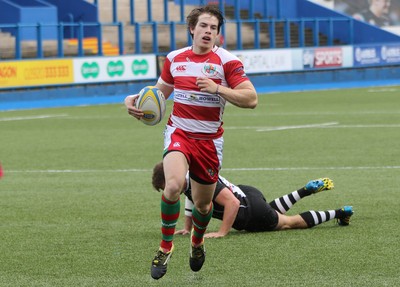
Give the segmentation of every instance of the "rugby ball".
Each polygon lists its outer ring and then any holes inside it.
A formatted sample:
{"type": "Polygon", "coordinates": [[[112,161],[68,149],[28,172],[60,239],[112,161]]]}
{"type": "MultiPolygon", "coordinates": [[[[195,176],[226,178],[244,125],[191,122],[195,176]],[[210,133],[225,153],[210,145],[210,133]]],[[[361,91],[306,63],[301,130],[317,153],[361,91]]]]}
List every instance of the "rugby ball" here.
{"type": "Polygon", "coordinates": [[[163,94],[159,89],[154,86],[146,86],[139,92],[139,96],[136,101],[135,106],[139,109],[143,111],[144,115],[140,120],[145,124],[152,126],[158,124],[163,118],[165,114],[166,108],[166,103],[165,98],[163,94]]]}

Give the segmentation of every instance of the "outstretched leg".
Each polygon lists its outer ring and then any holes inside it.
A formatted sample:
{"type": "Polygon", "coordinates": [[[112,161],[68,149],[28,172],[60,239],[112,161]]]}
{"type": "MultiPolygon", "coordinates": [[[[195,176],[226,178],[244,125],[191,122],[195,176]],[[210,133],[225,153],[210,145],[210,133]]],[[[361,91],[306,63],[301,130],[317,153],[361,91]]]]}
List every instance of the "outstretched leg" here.
{"type": "Polygon", "coordinates": [[[212,217],[213,211],[213,206],[212,199],[216,184],[201,184],[195,181],[196,180],[191,180],[192,198],[193,198],[194,206],[192,210],[192,224],[193,228],[191,234],[191,244],[189,262],[190,267],[192,271],[196,272],[200,270],[204,264],[206,252],[205,253],[204,239],[204,235],[210,221],[212,217]]]}
{"type": "Polygon", "coordinates": [[[332,180],[328,178],[323,178],[310,181],[303,187],[291,193],[278,198],[270,202],[271,207],[275,209],[278,213],[284,214],[297,202],[301,199],[312,194],[326,190],[330,190],[334,188],[334,185],[332,180]]]}
{"type": "Polygon", "coordinates": [[[342,208],[334,210],[320,211],[309,211],[299,214],[300,215],[289,216],[278,213],[279,221],[277,226],[275,230],[294,229],[302,229],[311,228],[315,226],[334,219],[337,219],[339,225],[349,225],[350,219],[354,212],[352,206],[345,206],[342,208]]]}
{"type": "Polygon", "coordinates": [[[300,215],[307,224],[308,228],[314,227],[315,226],[333,219],[337,219],[340,226],[341,225],[349,225],[350,218],[353,214],[354,212],[352,206],[345,206],[342,208],[334,210],[322,211],[308,211],[300,214],[300,215]]]}
{"type": "Polygon", "coordinates": [[[205,234],[207,226],[211,219],[213,211],[213,204],[211,203],[210,209],[208,213],[204,215],[199,213],[195,207],[193,207],[192,214],[192,222],[193,228],[191,234],[191,243],[189,264],[192,271],[196,272],[200,270],[204,264],[205,258],[204,233],[205,234]]]}
{"type": "Polygon", "coordinates": [[[167,271],[167,266],[171,258],[174,249],[173,238],[180,213],[180,193],[182,190],[185,182],[185,178],[188,168],[185,156],[179,152],[171,152],[166,155],[163,161],[165,180],[165,185],[161,200],[161,240],[160,245],[152,262],[151,267],[151,276],[155,279],[159,279],[165,275],[167,271]]]}

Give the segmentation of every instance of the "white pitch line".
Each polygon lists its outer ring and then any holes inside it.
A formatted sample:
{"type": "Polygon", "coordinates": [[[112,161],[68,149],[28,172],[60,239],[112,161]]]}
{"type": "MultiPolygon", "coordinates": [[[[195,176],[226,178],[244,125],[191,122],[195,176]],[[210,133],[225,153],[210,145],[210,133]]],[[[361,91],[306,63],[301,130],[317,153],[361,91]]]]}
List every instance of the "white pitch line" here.
{"type": "Polygon", "coordinates": [[[400,166],[377,166],[375,167],[372,166],[368,167],[297,167],[289,168],[291,167],[275,168],[269,168],[265,167],[257,168],[224,168],[220,171],[286,171],[307,170],[364,170],[385,169],[400,169],[400,166]]]}
{"type": "Polygon", "coordinates": [[[64,170],[10,170],[6,172],[15,173],[104,173],[104,172],[108,173],[112,172],[115,173],[122,172],[120,173],[131,172],[146,172],[153,171],[150,169],[126,169],[106,170],[73,170],[68,169],[64,170]]]}
{"type": "Polygon", "coordinates": [[[40,119],[44,119],[58,117],[62,117],[69,116],[66,114],[60,114],[58,115],[40,115],[34,116],[16,117],[4,118],[0,118],[0,121],[14,121],[27,120],[40,119]]]}
{"type": "Polygon", "coordinates": [[[335,125],[338,125],[338,122],[329,122],[331,123],[313,124],[305,125],[287,126],[274,127],[257,129],[256,131],[258,132],[271,131],[285,130],[294,129],[299,129],[314,128],[318,128],[335,125]]]}
{"type": "Polygon", "coordinates": [[[400,126],[400,124],[377,124],[373,125],[339,125],[332,127],[326,127],[329,128],[399,128],[400,126]]]}
{"type": "MultiPolygon", "coordinates": [[[[307,116],[319,116],[324,115],[322,116],[335,115],[396,115],[400,114],[400,111],[373,111],[351,112],[333,112],[325,111],[319,112],[321,111],[313,112],[308,111],[306,112],[274,112],[268,113],[256,112],[248,113],[247,112],[246,117],[254,117],[265,116],[269,117],[276,116],[302,116],[300,117],[307,116]]],[[[244,115],[240,113],[228,113],[223,117],[244,117],[244,115]]]]}
{"type": "Polygon", "coordinates": [[[379,89],[369,89],[368,92],[374,93],[389,92],[396,92],[400,89],[394,88],[383,88],[379,89]]]}
{"type": "Polygon", "coordinates": [[[282,130],[313,128],[399,128],[400,124],[382,124],[360,125],[340,125],[336,123],[325,123],[321,124],[302,125],[294,126],[284,126],[270,127],[248,126],[228,126],[223,128],[226,130],[249,130],[253,129],[260,132],[269,131],[277,131],[282,130]]]}
{"type": "MultiPolygon", "coordinates": [[[[346,166],[340,167],[269,167],[247,168],[223,168],[220,172],[231,171],[287,171],[310,170],[375,170],[396,169],[400,169],[400,166],[346,166]]],[[[73,170],[67,169],[69,170],[9,170],[4,173],[113,173],[146,172],[152,172],[152,169],[127,169],[105,170],[73,170]]]]}

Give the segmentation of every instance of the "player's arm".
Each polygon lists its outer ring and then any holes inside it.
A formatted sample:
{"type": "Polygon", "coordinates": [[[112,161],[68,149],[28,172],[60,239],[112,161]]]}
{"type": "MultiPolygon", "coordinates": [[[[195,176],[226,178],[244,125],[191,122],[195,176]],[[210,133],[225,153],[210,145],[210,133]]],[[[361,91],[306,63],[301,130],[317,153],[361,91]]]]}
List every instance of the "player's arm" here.
{"type": "Polygon", "coordinates": [[[139,119],[143,117],[143,112],[135,107],[135,103],[137,99],[139,96],[139,94],[132,94],[134,95],[129,95],[125,98],[124,103],[127,109],[128,114],[129,114],[139,120],[139,119]]]}
{"type": "Polygon", "coordinates": [[[185,215],[184,229],[175,231],[175,234],[179,234],[184,235],[190,234],[192,227],[192,217],[190,216],[185,215]]]}
{"type": "Polygon", "coordinates": [[[185,201],[185,216],[184,229],[176,231],[175,230],[175,234],[179,234],[183,235],[190,234],[192,227],[192,212],[193,204],[186,196],[185,201]]]}
{"type": "Polygon", "coordinates": [[[258,102],[258,98],[257,93],[253,85],[250,81],[244,81],[233,88],[225,87],[216,83],[212,80],[208,78],[202,77],[198,77],[196,83],[201,91],[213,94],[217,94],[225,99],[229,102],[236,106],[243,108],[255,108],[258,102]]]}
{"type": "MultiPolygon", "coordinates": [[[[142,111],[143,110],[138,109],[135,107],[135,103],[137,99],[139,96],[139,94],[132,94],[134,95],[129,95],[125,98],[124,102],[126,107],[129,114],[137,119],[140,119],[144,115],[142,111]]],[[[157,81],[156,87],[161,90],[161,91],[166,99],[169,97],[173,90],[173,86],[171,86],[158,82],[157,81]]]]}
{"type": "Polygon", "coordinates": [[[245,81],[237,85],[234,89],[220,85],[218,85],[215,89],[216,92],[218,90],[217,94],[224,98],[229,102],[239,107],[244,108],[254,108],[257,106],[258,100],[257,94],[255,89],[253,85],[250,81],[245,81]]]}
{"type": "Polygon", "coordinates": [[[164,83],[160,82],[160,79],[155,86],[164,94],[165,99],[168,99],[171,94],[172,93],[174,89],[173,85],[168,85],[164,83]]]}
{"type": "Polygon", "coordinates": [[[208,238],[215,238],[222,237],[228,234],[236,218],[240,205],[239,201],[227,187],[224,187],[219,193],[216,197],[214,201],[220,205],[224,207],[224,213],[220,227],[218,232],[209,233],[205,235],[208,238]]]}

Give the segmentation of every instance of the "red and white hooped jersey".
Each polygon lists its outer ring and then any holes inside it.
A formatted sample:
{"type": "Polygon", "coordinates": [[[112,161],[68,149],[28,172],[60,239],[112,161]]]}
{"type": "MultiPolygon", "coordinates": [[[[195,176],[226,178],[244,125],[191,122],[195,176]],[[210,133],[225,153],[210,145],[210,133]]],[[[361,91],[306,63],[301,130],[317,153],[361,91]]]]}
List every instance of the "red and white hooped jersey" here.
{"type": "Polygon", "coordinates": [[[195,137],[204,138],[217,138],[223,135],[222,122],[222,118],[226,101],[225,99],[216,94],[201,92],[196,83],[197,77],[206,77],[211,79],[216,83],[220,85],[232,88],[245,81],[249,80],[245,73],[243,65],[239,58],[229,52],[221,47],[215,46],[209,53],[202,55],[194,54],[191,47],[187,47],[171,52],[167,55],[161,75],[158,81],[163,84],[174,87],[174,103],[172,111],[168,121],[168,125],[178,128],[195,137]]]}

